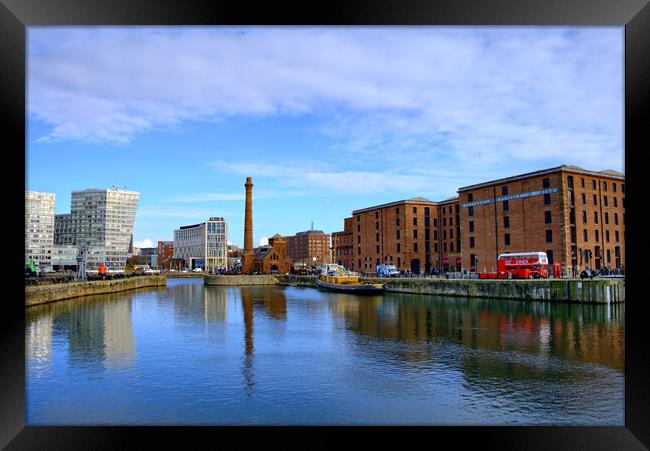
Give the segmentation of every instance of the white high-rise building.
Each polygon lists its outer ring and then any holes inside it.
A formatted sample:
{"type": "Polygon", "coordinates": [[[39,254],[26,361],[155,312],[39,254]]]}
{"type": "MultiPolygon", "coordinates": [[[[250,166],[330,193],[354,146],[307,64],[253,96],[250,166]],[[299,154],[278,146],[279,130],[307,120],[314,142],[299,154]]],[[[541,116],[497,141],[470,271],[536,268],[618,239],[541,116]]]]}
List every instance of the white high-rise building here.
{"type": "Polygon", "coordinates": [[[100,263],[104,263],[109,270],[124,270],[126,263],[126,259],[135,218],[140,193],[117,188],[110,189],[87,189],[83,191],[72,192],[71,211],[72,228],[74,236],[74,245],[86,251],[86,269],[97,269],[100,263]]]}
{"type": "Polygon", "coordinates": [[[69,212],[68,214],[56,214],[54,222],[54,245],[74,245],[75,241],[73,223],[72,216],[69,212]]]}
{"type": "Polygon", "coordinates": [[[54,215],[55,193],[33,192],[26,191],[25,196],[25,265],[32,259],[39,270],[51,269],[52,250],[54,241],[54,215]]]}
{"type": "Polygon", "coordinates": [[[174,254],[174,259],[182,258],[184,261],[184,267],[192,269],[197,268],[201,268],[208,272],[213,273],[220,269],[228,270],[227,227],[227,223],[222,217],[211,217],[206,222],[198,224],[181,227],[174,231],[174,240],[173,244],[174,254]]]}

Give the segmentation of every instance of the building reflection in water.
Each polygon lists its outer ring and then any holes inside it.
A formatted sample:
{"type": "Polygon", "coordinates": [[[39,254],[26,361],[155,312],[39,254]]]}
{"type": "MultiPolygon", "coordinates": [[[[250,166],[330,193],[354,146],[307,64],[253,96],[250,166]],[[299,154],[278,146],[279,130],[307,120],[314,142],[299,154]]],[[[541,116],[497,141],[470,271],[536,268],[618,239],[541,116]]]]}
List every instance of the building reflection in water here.
{"type": "Polygon", "coordinates": [[[26,330],[25,344],[26,357],[29,363],[34,365],[36,375],[38,376],[40,368],[51,363],[52,345],[52,337],[53,323],[51,315],[34,317],[31,321],[28,319],[26,330]]]}
{"type": "Polygon", "coordinates": [[[98,295],[81,299],[76,299],[30,308],[27,315],[29,323],[27,337],[28,357],[33,350],[51,347],[52,336],[67,339],[68,359],[72,365],[98,364],[105,368],[129,364],[135,358],[136,349],[132,326],[132,317],[130,297],[117,293],[116,294],[98,295]],[[41,344],[35,346],[34,338],[41,344]],[[37,334],[30,331],[33,327],[37,334]]]}
{"type": "Polygon", "coordinates": [[[204,286],[201,281],[192,280],[191,282],[173,285],[170,289],[173,291],[172,297],[176,300],[173,303],[175,325],[180,327],[191,326],[199,320],[205,324],[212,323],[224,323],[227,318],[227,304],[228,294],[227,290],[221,287],[204,286]]]}
{"type": "Polygon", "coordinates": [[[227,316],[227,290],[220,288],[213,289],[213,287],[206,286],[203,290],[203,302],[204,300],[203,309],[203,318],[205,323],[211,323],[218,322],[222,323],[226,322],[227,316]]]}
{"type": "MultiPolygon", "coordinates": [[[[429,298],[416,295],[393,295],[378,299],[336,295],[332,313],[344,320],[346,328],[360,337],[365,337],[364,345],[371,345],[366,349],[376,359],[394,358],[403,361],[423,361],[432,359],[433,347],[426,344],[442,342],[460,345],[459,354],[465,350],[500,351],[514,351],[532,356],[552,357],[596,364],[620,371],[624,370],[624,340],[623,305],[553,304],[549,303],[453,298],[429,298]],[[415,346],[386,347],[381,345],[387,342],[407,343],[415,346]],[[373,354],[373,341],[377,343],[373,354]]],[[[473,368],[468,372],[473,377],[480,375],[482,368],[473,368]]],[[[486,377],[492,377],[492,369],[486,369],[486,377]]]]}
{"type": "Polygon", "coordinates": [[[244,318],[244,357],[242,371],[245,381],[245,388],[248,396],[252,398],[254,385],[253,363],[254,343],[254,318],[255,306],[261,312],[265,313],[267,317],[273,320],[279,320],[286,321],[287,314],[286,299],[283,289],[276,289],[270,290],[269,287],[243,287],[239,290],[244,318]]]}
{"type": "Polygon", "coordinates": [[[202,319],[205,317],[205,297],[206,291],[200,280],[192,280],[192,282],[172,286],[174,302],[173,304],[175,324],[177,326],[183,326],[187,324],[193,324],[197,318],[202,319]]]}
{"type": "Polygon", "coordinates": [[[109,367],[126,365],[132,362],[136,355],[136,350],[132,324],[132,303],[122,299],[113,299],[105,302],[103,306],[104,318],[104,342],[105,366],[109,367]]]}

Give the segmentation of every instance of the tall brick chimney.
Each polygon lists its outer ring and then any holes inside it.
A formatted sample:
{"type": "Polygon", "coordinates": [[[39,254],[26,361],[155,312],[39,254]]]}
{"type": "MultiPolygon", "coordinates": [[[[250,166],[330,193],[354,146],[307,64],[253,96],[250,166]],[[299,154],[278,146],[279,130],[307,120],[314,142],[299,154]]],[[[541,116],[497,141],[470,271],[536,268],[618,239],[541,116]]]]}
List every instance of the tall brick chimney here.
{"type": "Polygon", "coordinates": [[[244,250],[242,256],[242,269],[244,273],[249,273],[253,271],[254,258],[253,239],[252,199],[252,189],[253,185],[251,177],[247,177],[245,185],[246,190],[245,209],[244,247],[244,250]]]}

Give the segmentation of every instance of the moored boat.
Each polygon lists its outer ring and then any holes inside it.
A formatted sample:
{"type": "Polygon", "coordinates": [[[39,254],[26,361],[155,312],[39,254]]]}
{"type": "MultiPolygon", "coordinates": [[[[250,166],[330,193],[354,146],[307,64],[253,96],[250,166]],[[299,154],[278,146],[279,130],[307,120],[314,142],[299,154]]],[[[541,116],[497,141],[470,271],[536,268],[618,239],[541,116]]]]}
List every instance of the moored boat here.
{"type": "Polygon", "coordinates": [[[340,265],[334,264],[327,264],[323,266],[322,271],[316,282],[319,289],[326,291],[330,291],[357,294],[377,294],[385,291],[385,284],[381,283],[372,283],[360,281],[358,275],[349,271],[340,265]]]}

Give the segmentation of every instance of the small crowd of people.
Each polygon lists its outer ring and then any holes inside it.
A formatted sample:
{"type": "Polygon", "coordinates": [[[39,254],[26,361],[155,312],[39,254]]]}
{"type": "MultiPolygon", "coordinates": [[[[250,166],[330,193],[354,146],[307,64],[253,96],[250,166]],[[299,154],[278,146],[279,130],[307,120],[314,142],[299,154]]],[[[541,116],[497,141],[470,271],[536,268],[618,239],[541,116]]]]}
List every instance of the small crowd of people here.
{"type": "MultiPolygon", "coordinates": [[[[624,276],[625,272],[624,265],[620,268],[611,268],[607,266],[604,266],[596,270],[594,270],[587,266],[579,275],[581,279],[587,278],[592,279],[593,277],[604,276],[624,276]]],[[[577,277],[577,268],[573,267],[572,270],[572,274],[574,278],[577,277]]]]}

